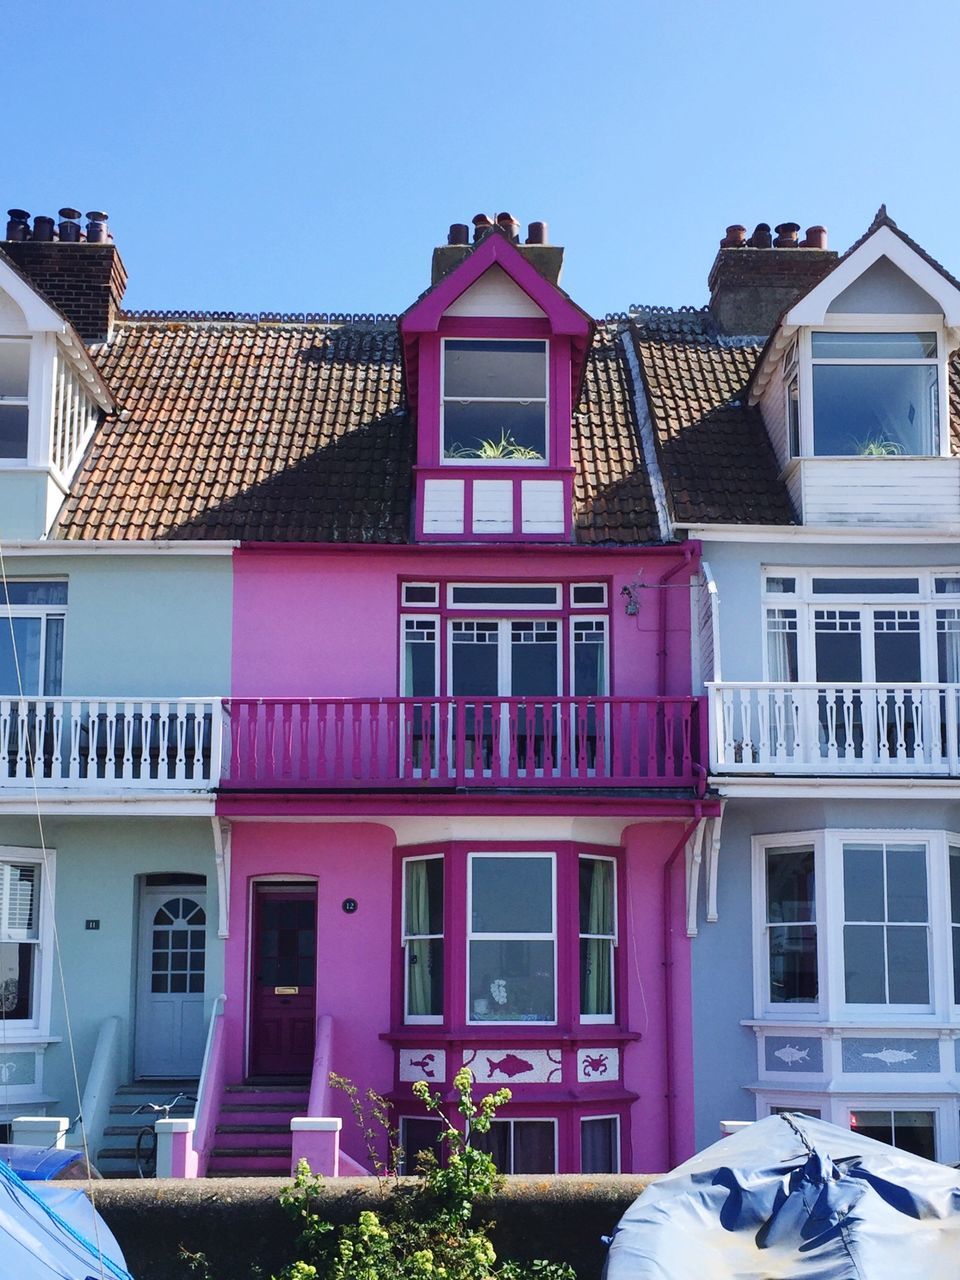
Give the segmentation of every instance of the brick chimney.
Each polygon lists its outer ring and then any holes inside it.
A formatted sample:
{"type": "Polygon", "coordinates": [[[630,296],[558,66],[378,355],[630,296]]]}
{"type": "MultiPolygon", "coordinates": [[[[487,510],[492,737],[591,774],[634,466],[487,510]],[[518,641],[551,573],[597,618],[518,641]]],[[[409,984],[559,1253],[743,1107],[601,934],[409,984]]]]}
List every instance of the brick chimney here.
{"type": "Polygon", "coordinates": [[[799,237],[800,226],[794,223],[780,223],[772,233],[768,224],[760,223],[748,239],[745,226],[729,226],[708,277],[710,292],[709,310],[720,332],[727,335],[765,335],[770,332],[784,309],[818,283],[829,271],[838,258],[837,252],[826,249],[826,228],[810,227],[802,241],[799,237]]]}
{"type": "Polygon", "coordinates": [[[21,210],[11,210],[4,240],[0,241],[0,249],[72,323],[85,342],[98,342],[109,337],[126,288],[127,272],[107,227],[107,215],[99,212],[88,213],[85,231],[78,225],[79,212],[71,209],[60,210],[62,220],[56,229],[52,218],[35,217],[31,231],[28,214],[21,210]]]}
{"type": "MultiPolygon", "coordinates": [[[[564,248],[547,244],[547,224],[543,222],[530,222],[525,243],[520,243],[519,224],[511,214],[503,211],[494,220],[482,213],[473,218],[473,244],[495,231],[509,239],[526,259],[532,265],[552,284],[557,285],[561,276],[564,248]]],[[[467,258],[472,251],[470,228],[465,224],[451,224],[447,244],[433,249],[431,284],[435,284],[451,270],[467,258]]]]}

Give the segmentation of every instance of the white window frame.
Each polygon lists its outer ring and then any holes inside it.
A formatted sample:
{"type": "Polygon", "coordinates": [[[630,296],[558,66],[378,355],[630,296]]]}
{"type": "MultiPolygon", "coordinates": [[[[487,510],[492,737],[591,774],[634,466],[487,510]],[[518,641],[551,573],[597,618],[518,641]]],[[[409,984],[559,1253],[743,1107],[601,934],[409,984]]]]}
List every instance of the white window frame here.
{"type": "Polygon", "coordinates": [[[952,925],[949,895],[949,847],[960,847],[960,835],[952,831],[921,829],[832,828],[753,836],[752,841],[753,874],[754,992],[755,1017],[767,1025],[797,1026],[809,1023],[839,1023],[856,1026],[888,1028],[948,1024],[956,1017],[952,977],[952,925]],[[846,1003],[843,936],[844,915],[842,849],[845,844],[924,844],[927,852],[927,872],[930,1003],[925,1006],[890,1004],[850,1004],[846,1003]],[[767,997],[767,974],[765,874],[766,850],[804,846],[814,847],[819,1000],[817,1005],[774,1005],[767,997]]]}
{"type": "Polygon", "coordinates": [[[934,1113],[934,1137],[937,1160],[943,1163],[954,1164],[960,1161],[960,1100],[954,1095],[948,1095],[939,1084],[931,1094],[908,1092],[899,1093],[881,1092],[874,1094],[858,1092],[831,1093],[820,1091],[801,1092],[775,1088],[759,1090],[756,1095],[756,1119],[762,1119],[773,1114],[773,1107],[785,1107],[797,1112],[812,1107],[820,1111],[822,1120],[842,1128],[850,1128],[850,1113],[859,1110],[894,1111],[925,1111],[934,1113]]]}
{"type": "MultiPolygon", "coordinates": [[[[943,314],[900,314],[884,313],[872,314],[844,313],[836,317],[829,315],[823,324],[801,328],[798,332],[799,413],[800,421],[800,459],[829,458],[835,461],[857,460],[858,455],[818,455],[814,451],[813,375],[812,333],[817,332],[833,333],[852,332],[874,333],[905,332],[934,332],[937,340],[937,359],[839,361],[859,366],[901,364],[937,364],[939,448],[931,455],[898,455],[885,461],[901,461],[930,456],[950,456],[949,401],[947,343],[943,314]]],[[[788,393],[789,375],[785,369],[782,374],[784,395],[788,393]]]]}
{"type": "MultiPolygon", "coordinates": [[[[66,654],[69,596],[68,578],[63,577],[19,576],[7,579],[7,589],[23,583],[48,583],[52,585],[63,585],[67,590],[67,601],[62,604],[9,604],[0,598],[0,627],[9,627],[9,618],[40,619],[39,687],[36,693],[24,689],[24,698],[39,700],[58,697],[63,694],[45,694],[47,651],[47,625],[50,618],[62,618],[63,634],[62,650],[66,654]]],[[[16,694],[0,694],[0,699],[16,697],[16,694]]],[[[62,690],[63,667],[61,666],[59,682],[62,690]]]]}
{"type": "MultiPolygon", "coordinates": [[[[485,468],[502,466],[529,468],[542,468],[551,466],[551,344],[548,338],[494,336],[453,336],[441,338],[440,363],[440,403],[438,453],[442,466],[465,466],[485,468]],[[514,343],[519,342],[543,344],[544,349],[545,371],[545,394],[542,400],[544,408],[544,457],[540,459],[514,459],[446,458],[445,453],[445,407],[446,401],[445,376],[445,354],[447,341],[482,343],[514,343]]],[[[541,397],[533,397],[525,400],[515,397],[498,396],[494,397],[470,397],[470,402],[505,403],[541,403],[541,397]]]]}
{"type": "Polygon", "coordinates": [[[446,898],[448,890],[448,868],[444,853],[415,855],[401,859],[401,934],[404,1025],[440,1025],[445,1021],[443,1008],[446,1004],[448,970],[447,957],[449,943],[444,927],[439,934],[414,935],[408,934],[406,918],[406,869],[409,863],[415,862],[438,861],[442,864],[444,898],[441,917],[441,926],[446,924],[446,898]],[[433,940],[438,938],[443,942],[443,996],[441,1013],[437,1015],[417,1015],[409,1013],[408,992],[408,944],[412,941],[433,940]]]}
{"type": "Polygon", "coordinates": [[[610,681],[610,622],[608,614],[590,614],[583,612],[569,618],[568,661],[570,697],[603,697],[609,695],[610,681]],[[603,639],[602,643],[604,680],[602,689],[596,694],[576,694],[573,688],[574,682],[577,624],[585,622],[601,625],[603,632],[603,639]]]}
{"type": "Polygon", "coordinates": [[[0,864],[35,865],[38,871],[39,889],[37,904],[37,936],[33,970],[33,985],[31,1017],[27,1019],[5,1018],[3,1032],[6,1043],[35,1042],[39,1036],[48,1036],[50,1026],[53,968],[53,954],[55,942],[54,911],[56,872],[56,850],[47,848],[46,853],[38,848],[3,845],[0,849],[0,864]]]}
{"type": "MultiPolygon", "coordinates": [[[[819,608],[857,611],[861,626],[861,650],[864,657],[862,683],[873,682],[873,647],[865,642],[865,637],[872,637],[875,610],[914,609],[920,612],[921,683],[938,683],[937,610],[960,607],[960,593],[936,592],[936,579],[960,577],[960,570],[954,567],[830,566],[825,567],[761,565],[761,610],[760,625],[763,638],[763,681],[772,681],[767,626],[771,610],[795,609],[797,624],[797,668],[800,682],[817,682],[815,610],[819,608]],[[917,579],[917,593],[863,592],[851,593],[813,593],[813,579],[917,579]],[[791,578],[796,581],[793,593],[769,591],[766,584],[768,578],[791,578]]],[[[916,683],[905,679],[904,684],[916,683]]]]}
{"type": "Polygon", "coordinates": [[[622,1166],[621,1129],[620,1115],[616,1113],[606,1113],[593,1115],[580,1115],[578,1128],[579,1142],[578,1157],[581,1170],[583,1163],[583,1128],[584,1124],[597,1121],[613,1121],[615,1136],[614,1141],[615,1167],[611,1172],[620,1174],[622,1166]]]}
{"type": "Polygon", "coordinates": [[[619,895],[617,858],[610,856],[580,850],[577,854],[578,925],[579,927],[579,871],[581,862],[586,859],[612,863],[613,875],[613,935],[594,935],[581,933],[578,926],[577,949],[577,1005],[580,1024],[588,1025],[611,1025],[616,1023],[619,994],[617,982],[617,955],[619,943],[619,895]],[[580,1011],[580,943],[585,940],[609,941],[611,954],[611,1002],[612,1008],[610,1014],[585,1014],[580,1011]]]}
{"type": "MultiPolygon", "coordinates": [[[[508,1117],[498,1116],[491,1125],[509,1125],[509,1150],[510,1170],[500,1170],[505,1175],[512,1174],[514,1163],[514,1126],[518,1124],[531,1123],[547,1123],[551,1125],[553,1133],[553,1175],[558,1172],[558,1123],[556,1117],[531,1115],[533,1116],[508,1117]]],[[[551,1176],[548,1174],[532,1176],[551,1176]]]]}
{"type": "Polygon", "coordinates": [[[466,1025],[494,1028],[509,1026],[532,1028],[559,1025],[559,1000],[558,983],[559,947],[557,909],[557,856],[554,850],[486,850],[469,852],[467,858],[466,910],[465,933],[465,976],[463,997],[466,1025]],[[522,941],[538,942],[551,941],[553,948],[553,994],[554,1016],[551,1020],[509,1020],[474,1018],[471,1003],[471,982],[470,949],[473,941],[483,942],[522,941]],[[552,933],[474,933],[472,926],[473,865],[475,859],[490,859],[549,858],[551,873],[551,901],[552,933]]]}
{"type": "MultiPolygon", "coordinates": [[[[850,1122],[852,1114],[857,1111],[901,1112],[916,1111],[931,1113],[933,1117],[934,1157],[936,1161],[944,1161],[944,1149],[952,1146],[956,1150],[956,1139],[957,1125],[953,1124],[953,1134],[945,1115],[946,1105],[941,1101],[919,1095],[872,1095],[858,1095],[856,1099],[846,1096],[834,1102],[834,1115],[839,1109],[840,1115],[838,1122],[844,1127],[852,1128],[850,1122]]],[[[957,1100],[954,1110],[960,1105],[960,1100],[957,1100]]],[[[951,1154],[951,1163],[957,1158],[951,1154]]]]}
{"type": "Polygon", "coordinates": [[[401,613],[400,620],[399,660],[400,664],[398,687],[401,691],[400,696],[410,698],[422,698],[438,697],[440,693],[440,659],[443,627],[440,614],[411,613],[401,613]],[[406,665],[407,626],[410,622],[415,625],[427,623],[434,627],[434,689],[432,694],[415,695],[407,688],[406,665]]]}
{"type": "Polygon", "coordinates": [[[522,617],[485,617],[473,618],[466,616],[448,619],[446,630],[446,665],[449,696],[458,696],[479,701],[503,701],[515,696],[508,691],[512,673],[512,627],[516,624],[522,625],[549,622],[555,625],[557,666],[556,690],[552,694],[536,695],[522,695],[530,702],[545,701],[562,696],[564,674],[563,667],[563,619],[549,614],[541,618],[528,616],[522,617]],[[452,691],[454,664],[454,644],[455,624],[479,624],[493,624],[498,627],[497,648],[498,663],[497,682],[499,692],[489,695],[454,695],[452,691]]]}

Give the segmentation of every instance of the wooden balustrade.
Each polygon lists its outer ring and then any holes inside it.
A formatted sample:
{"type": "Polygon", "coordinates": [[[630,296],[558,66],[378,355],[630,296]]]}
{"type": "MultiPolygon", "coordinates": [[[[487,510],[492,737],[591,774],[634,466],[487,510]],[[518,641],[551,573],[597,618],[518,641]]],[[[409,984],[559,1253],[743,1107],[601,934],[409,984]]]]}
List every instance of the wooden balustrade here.
{"type": "Polygon", "coordinates": [[[960,771],[960,738],[958,734],[960,685],[924,683],[903,684],[873,683],[846,684],[820,683],[718,682],[710,686],[711,772],[723,774],[796,773],[819,775],[865,773],[880,775],[913,774],[957,776],[960,771]]]}
{"type": "Polygon", "coordinates": [[[701,700],[696,698],[534,697],[392,697],[359,699],[337,698],[228,699],[224,704],[226,729],[225,785],[233,788],[310,789],[489,786],[692,786],[701,778],[701,700]]]}

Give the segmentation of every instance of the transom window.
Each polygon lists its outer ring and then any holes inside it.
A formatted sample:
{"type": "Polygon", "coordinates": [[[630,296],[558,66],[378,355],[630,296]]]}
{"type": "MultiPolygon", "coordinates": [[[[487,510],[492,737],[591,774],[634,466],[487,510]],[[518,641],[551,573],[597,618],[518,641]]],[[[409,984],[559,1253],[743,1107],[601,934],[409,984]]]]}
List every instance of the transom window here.
{"type": "Polygon", "coordinates": [[[546,341],[507,339],[448,339],[443,340],[442,385],[442,454],[446,462],[500,464],[542,464],[547,461],[548,413],[547,384],[548,350],[546,341]]]}
{"type": "Polygon", "coordinates": [[[871,456],[884,457],[940,454],[938,337],[935,332],[872,332],[818,331],[811,334],[813,453],[818,456],[871,456]]]}
{"type": "Polygon", "coordinates": [[[0,697],[17,697],[22,692],[24,697],[57,696],[61,693],[65,608],[67,601],[67,583],[62,581],[44,581],[9,580],[5,587],[0,583],[0,697]]]}
{"type": "Polygon", "coordinates": [[[30,338],[0,337],[0,459],[19,460],[26,459],[28,448],[29,405],[28,394],[30,347],[30,338]]]}

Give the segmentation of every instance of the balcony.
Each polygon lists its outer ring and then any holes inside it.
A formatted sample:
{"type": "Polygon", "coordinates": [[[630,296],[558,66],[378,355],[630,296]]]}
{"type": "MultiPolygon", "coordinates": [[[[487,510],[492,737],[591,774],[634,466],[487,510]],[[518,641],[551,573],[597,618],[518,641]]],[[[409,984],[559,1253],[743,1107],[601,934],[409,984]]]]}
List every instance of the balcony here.
{"type": "Polygon", "coordinates": [[[833,684],[812,683],[718,682],[709,686],[711,755],[711,773],[725,775],[793,774],[805,775],[960,776],[960,737],[957,732],[960,685],[923,683],[895,685],[885,683],[833,684]]]}
{"type": "Polygon", "coordinates": [[[299,790],[472,788],[691,787],[702,782],[702,698],[448,697],[414,698],[391,697],[362,699],[322,698],[236,699],[225,701],[225,786],[237,789],[299,790]]]}
{"type": "Polygon", "coordinates": [[[128,789],[212,790],[220,776],[221,710],[220,699],[40,698],[0,699],[0,785],[6,787],[81,788],[85,791],[128,789]]]}

